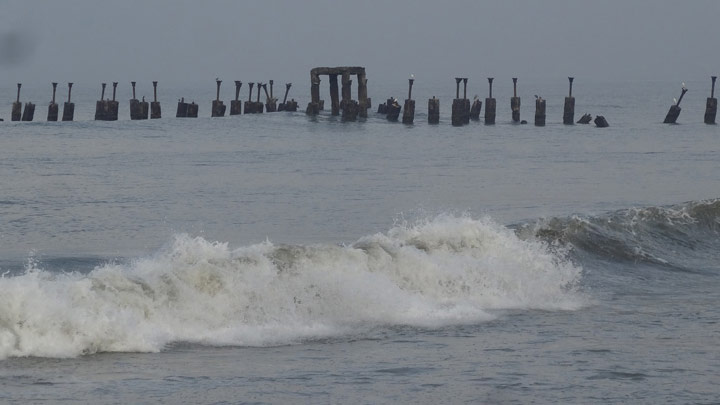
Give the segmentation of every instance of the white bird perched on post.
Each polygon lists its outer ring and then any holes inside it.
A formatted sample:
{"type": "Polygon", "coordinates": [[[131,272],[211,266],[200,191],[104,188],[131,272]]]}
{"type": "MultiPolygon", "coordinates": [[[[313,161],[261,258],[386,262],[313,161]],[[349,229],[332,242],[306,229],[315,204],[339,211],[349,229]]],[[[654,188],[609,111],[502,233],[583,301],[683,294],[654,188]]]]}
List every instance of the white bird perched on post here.
{"type": "Polygon", "coordinates": [[[414,74],[410,74],[410,79],[414,79],[414,74]]]}
{"type": "Polygon", "coordinates": [[[686,83],[682,82],[682,89],[685,90],[687,89],[685,84],[686,83]]]}
{"type": "Polygon", "coordinates": [[[677,105],[677,99],[673,97],[673,105],[677,105]]]}

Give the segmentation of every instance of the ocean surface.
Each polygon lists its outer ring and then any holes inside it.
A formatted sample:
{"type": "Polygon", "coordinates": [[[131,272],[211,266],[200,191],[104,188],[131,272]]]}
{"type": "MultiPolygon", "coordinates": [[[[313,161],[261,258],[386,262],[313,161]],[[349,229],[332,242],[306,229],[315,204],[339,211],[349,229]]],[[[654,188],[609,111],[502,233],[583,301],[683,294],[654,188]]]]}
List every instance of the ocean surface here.
{"type": "MultiPolygon", "coordinates": [[[[605,115],[611,126],[561,125],[567,80],[520,80],[521,115],[530,125],[510,124],[511,79],[496,79],[497,125],[450,126],[454,80],[417,81],[412,93],[417,101],[415,125],[389,122],[374,112],[379,101],[407,94],[406,82],[370,84],[373,112],[362,122],[343,123],[325,111],[318,118],[304,115],[309,93],[305,83],[292,88],[302,111],[218,118],[208,117],[215,83],[161,90],[162,120],[129,121],[129,85],[120,86],[120,121],[93,122],[96,85],[75,83],[76,122],[44,123],[50,86],[25,84],[21,100],[36,102],[35,122],[9,122],[14,83],[0,85],[0,90],[0,237],[0,403],[247,403],[251,404],[392,403],[719,403],[720,389],[720,128],[702,123],[709,81],[689,81],[678,126],[661,123],[681,83],[643,82],[596,82],[575,78],[576,120],[584,113],[605,115]],[[200,119],[174,119],[175,103],[181,97],[200,103],[200,119]],[[546,127],[533,127],[534,93],[548,99],[546,127]],[[427,125],[427,98],[441,98],[441,124],[427,125]]],[[[470,80],[467,97],[488,93],[485,80],[470,80]]],[[[222,94],[228,105],[232,88],[222,94]]]]}

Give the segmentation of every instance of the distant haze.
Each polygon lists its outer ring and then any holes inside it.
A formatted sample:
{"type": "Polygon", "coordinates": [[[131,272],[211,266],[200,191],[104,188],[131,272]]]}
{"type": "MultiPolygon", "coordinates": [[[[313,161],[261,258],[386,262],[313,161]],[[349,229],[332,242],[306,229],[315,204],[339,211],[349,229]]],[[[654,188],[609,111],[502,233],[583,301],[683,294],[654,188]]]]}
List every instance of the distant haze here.
{"type": "Polygon", "coordinates": [[[643,79],[679,81],[705,78],[720,71],[718,20],[720,5],[718,1],[659,1],[655,0],[617,1],[425,1],[229,1],[141,0],[106,1],[86,0],[48,1],[0,0],[0,72],[7,86],[16,82],[54,81],[153,80],[198,82],[222,77],[228,80],[254,77],[305,80],[313,66],[366,65],[369,76],[404,79],[412,72],[419,78],[463,75],[534,78],[550,78],[574,75],[606,80],[643,79]]]}

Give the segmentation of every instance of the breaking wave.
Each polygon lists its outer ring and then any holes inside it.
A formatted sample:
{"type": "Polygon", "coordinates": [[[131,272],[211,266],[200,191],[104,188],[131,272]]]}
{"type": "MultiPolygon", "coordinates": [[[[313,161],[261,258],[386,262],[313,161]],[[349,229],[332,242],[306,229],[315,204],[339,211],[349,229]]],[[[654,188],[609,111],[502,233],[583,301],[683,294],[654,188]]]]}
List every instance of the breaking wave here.
{"type": "Polygon", "coordinates": [[[399,325],[434,328],[445,325],[475,323],[493,319],[497,309],[575,310],[587,303],[579,287],[582,269],[565,258],[565,253],[536,238],[526,240],[518,237],[516,232],[487,218],[475,219],[465,216],[442,215],[410,225],[395,226],[387,232],[364,237],[351,245],[278,245],[268,242],[232,249],[226,244],[180,234],[155,255],[125,264],[104,264],[85,274],[79,271],[54,272],[42,269],[42,265],[29,265],[24,274],[0,277],[0,359],[16,356],[68,357],[100,352],[155,352],[174,342],[189,342],[209,345],[270,345],[294,343],[312,339],[360,333],[376,327],[399,325]]]}

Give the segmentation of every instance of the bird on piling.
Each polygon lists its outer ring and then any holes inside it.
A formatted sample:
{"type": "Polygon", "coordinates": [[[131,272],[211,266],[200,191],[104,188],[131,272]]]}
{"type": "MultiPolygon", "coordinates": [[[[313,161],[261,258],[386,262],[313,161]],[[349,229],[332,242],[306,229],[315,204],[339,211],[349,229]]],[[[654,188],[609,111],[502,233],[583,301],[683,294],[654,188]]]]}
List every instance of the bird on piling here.
{"type": "Polygon", "coordinates": [[[673,105],[677,105],[677,99],[673,97],[673,105]]]}

